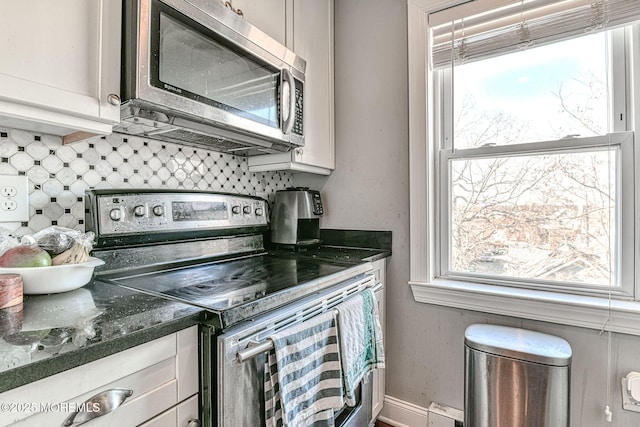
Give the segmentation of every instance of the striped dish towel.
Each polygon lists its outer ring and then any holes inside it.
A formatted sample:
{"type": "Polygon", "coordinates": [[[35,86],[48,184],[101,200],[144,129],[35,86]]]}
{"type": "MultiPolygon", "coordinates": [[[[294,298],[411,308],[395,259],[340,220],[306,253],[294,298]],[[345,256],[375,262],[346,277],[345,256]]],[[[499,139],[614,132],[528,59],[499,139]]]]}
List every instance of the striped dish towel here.
{"type": "Polygon", "coordinates": [[[366,374],[375,369],[384,368],[385,364],[382,331],[379,318],[378,307],[373,290],[366,289],[362,292],[355,295],[337,306],[338,314],[340,345],[346,400],[347,405],[352,406],[356,405],[355,392],[357,387],[366,374]]]}
{"type": "Polygon", "coordinates": [[[333,410],[344,407],[344,397],[336,323],[334,311],[330,311],[270,336],[275,346],[267,356],[265,364],[265,421],[267,427],[285,426],[289,427],[326,426],[334,426],[333,410]]]}

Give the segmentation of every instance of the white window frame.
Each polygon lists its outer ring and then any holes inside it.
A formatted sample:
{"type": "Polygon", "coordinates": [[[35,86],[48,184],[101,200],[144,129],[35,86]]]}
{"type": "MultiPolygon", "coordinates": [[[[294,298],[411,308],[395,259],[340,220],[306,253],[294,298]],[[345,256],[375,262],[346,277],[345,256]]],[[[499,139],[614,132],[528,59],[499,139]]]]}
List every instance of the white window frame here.
{"type": "MultiPolygon", "coordinates": [[[[431,97],[435,94],[431,76],[428,13],[450,5],[452,0],[409,0],[407,5],[408,37],[409,150],[410,184],[410,284],[415,300],[420,302],[482,312],[602,330],[608,330],[640,336],[640,302],[636,301],[504,286],[493,284],[437,279],[436,250],[436,226],[438,199],[436,184],[437,165],[435,159],[434,111],[431,97]]],[[[640,88],[640,73],[626,73],[631,87],[640,88]]],[[[636,296],[640,296],[637,279],[640,275],[640,262],[636,261],[634,268],[634,284],[636,296]]],[[[636,129],[635,123],[639,123],[639,111],[633,111],[630,120],[630,129],[636,129]]],[[[633,191],[634,206],[640,199],[640,185],[636,185],[633,191]]],[[[634,247],[638,247],[640,227],[635,227],[633,232],[634,238],[634,247]]],[[[633,105],[640,105],[640,90],[635,90],[633,94],[633,105]]],[[[640,224],[640,208],[633,211],[634,224],[640,224]]],[[[636,165],[640,165],[639,149],[634,151],[633,160],[636,165]]],[[[631,69],[639,69],[638,57],[634,57],[631,69]]],[[[469,5],[484,3],[488,0],[478,0],[469,5]]]]}
{"type": "Polygon", "coordinates": [[[633,179],[633,132],[616,132],[608,135],[566,139],[560,147],[557,141],[551,141],[502,146],[495,146],[453,151],[449,149],[440,151],[437,181],[443,184],[438,184],[438,200],[439,210],[436,216],[436,228],[440,231],[436,236],[436,247],[441,249],[435,251],[435,276],[450,280],[457,280],[507,286],[517,286],[529,289],[543,289],[599,296],[629,299],[633,299],[635,294],[633,263],[634,259],[634,241],[632,234],[621,232],[633,229],[634,186],[633,179]],[[584,152],[593,149],[610,149],[617,149],[616,158],[617,181],[621,184],[616,199],[619,205],[616,209],[616,223],[617,247],[613,248],[616,261],[616,281],[621,286],[615,287],[563,284],[559,282],[549,282],[523,279],[511,280],[497,276],[476,276],[470,273],[456,273],[448,270],[449,227],[450,207],[448,191],[451,187],[448,164],[450,159],[461,159],[509,157],[513,155],[525,155],[584,152]]]}

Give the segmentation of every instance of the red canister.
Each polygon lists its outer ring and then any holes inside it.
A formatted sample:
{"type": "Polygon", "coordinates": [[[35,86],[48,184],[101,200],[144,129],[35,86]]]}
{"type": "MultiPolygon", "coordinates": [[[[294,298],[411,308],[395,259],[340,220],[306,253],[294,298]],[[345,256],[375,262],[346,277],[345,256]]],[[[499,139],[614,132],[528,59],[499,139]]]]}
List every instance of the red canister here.
{"type": "Polygon", "coordinates": [[[22,277],[18,274],[0,274],[0,309],[14,306],[23,303],[23,286],[22,277]]]}

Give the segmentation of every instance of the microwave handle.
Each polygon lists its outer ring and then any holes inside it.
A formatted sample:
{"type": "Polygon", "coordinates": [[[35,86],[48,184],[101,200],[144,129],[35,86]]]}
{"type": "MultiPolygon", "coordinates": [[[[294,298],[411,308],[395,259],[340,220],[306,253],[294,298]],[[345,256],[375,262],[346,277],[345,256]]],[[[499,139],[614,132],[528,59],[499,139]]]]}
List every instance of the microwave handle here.
{"type": "MultiPolygon", "coordinates": [[[[282,121],[281,129],[283,134],[287,135],[291,132],[294,122],[296,114],[295,113],[296,104],[295,93],[295,81],[293,75],[286,69],[282,69],[281,74],[281,99],[284,100],[284,81],[288,81],[289,91],[289,114],[287,118],[282,121]]],[[[284,109],[283,104],[280,108],[284,109]]]]}

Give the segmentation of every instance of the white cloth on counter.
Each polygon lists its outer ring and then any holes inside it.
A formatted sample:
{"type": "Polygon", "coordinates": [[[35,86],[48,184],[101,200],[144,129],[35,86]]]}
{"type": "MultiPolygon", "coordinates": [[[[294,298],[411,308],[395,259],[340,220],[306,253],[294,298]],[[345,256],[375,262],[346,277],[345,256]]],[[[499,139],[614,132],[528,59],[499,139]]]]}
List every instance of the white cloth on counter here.
{"type": "Polygon", "coordinates": [[[346,402],[350,406],[355,406],[356,402],[355,392],[359,384],[366,374],[374,369],[383,368],[385,364],[382,331],[380,322],[377,302],[372,289],[366,289],[337,306],[340,349],[342,361],[346,402]]]}
{"type": "Polygon", "coordinates": [[[333,310],[314,317],[306,321],[274,334],[268,338],[274,342],[274,349],[270,350],[265,363],[265,419],[267,427],[286,426],[290,427],[325,426],[334,426],[333,410],[344,407],[344,395],[335,314],[333,310]]]}

